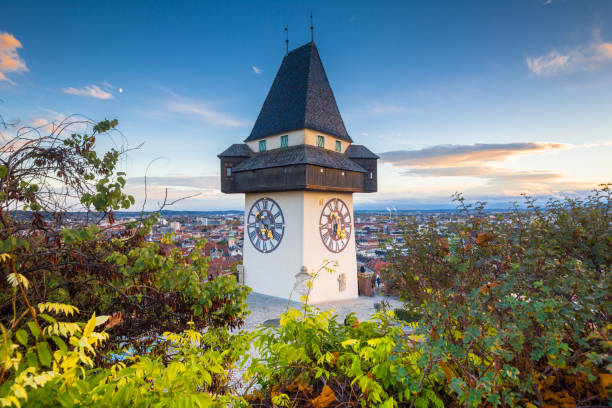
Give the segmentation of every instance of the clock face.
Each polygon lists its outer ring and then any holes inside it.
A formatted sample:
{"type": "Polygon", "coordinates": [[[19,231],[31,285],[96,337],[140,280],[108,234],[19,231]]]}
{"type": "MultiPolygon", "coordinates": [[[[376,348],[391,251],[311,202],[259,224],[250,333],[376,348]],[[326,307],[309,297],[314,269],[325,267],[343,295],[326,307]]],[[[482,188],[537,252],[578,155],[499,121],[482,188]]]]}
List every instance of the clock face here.
{"type": "Polygon", "coordinates": [[[332,252],[338,253],[342,251],[347,245],[350,239],[352,230],[351,217],[349,208],[341,199],[333,198],[326,203],[321,213],[319,225],[321,239],[324,245],[332,252]]]}
{"type": "Polygon", "coordinates": [[[256,201],[252,206],[247,217],[247,231],[250,241],[257,250],[263,253],[268,253],[273,251],[279,246],[284,234],[285,222],[281,207],[273,200],[265,197],[256,201]]]}

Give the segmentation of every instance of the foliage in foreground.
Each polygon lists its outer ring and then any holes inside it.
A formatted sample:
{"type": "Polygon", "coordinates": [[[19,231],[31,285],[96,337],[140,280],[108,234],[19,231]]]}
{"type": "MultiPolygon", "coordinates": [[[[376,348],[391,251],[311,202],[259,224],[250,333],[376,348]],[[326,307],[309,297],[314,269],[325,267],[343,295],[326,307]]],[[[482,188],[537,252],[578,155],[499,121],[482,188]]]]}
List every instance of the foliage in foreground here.
{"type": "Polygon", "coordinates": [[[423,375],[417,364],[421,354],[412,347],[418,339],[410,334],[410,328],[393,319],[393,313],[377,313],[370,321],[359,323],[350,314],[345,324],[339,324],[331,311],[318,313],[306,307],[302,310],[292,309],[282,316],[280,328],[263,328],[255,333],[255,348],[259,357],[251,363],[246,377],[258,386],[246,397],[253,406],[312,406],[319,407],[336,406],[341,403],[345,406],[369,406],[392,407],[399,405],[406,406],[410,403],[417,407],[442,407],[443,403],[432,389],[437,386],[423,375]]]}
{"type": "MultiPolygon", "coordinates": [[[[123,322],[108,330],[113,341],[103,343],[105,348],[110,349],[126,344],[135,352],[150,352],[151,347],[165,344],[157,340],[164,331],[183,331],[191,321],[196,330],[220,326],[240,327],[247,312],[244,302],[250,289],[236,284],[234,278],[225,276],[206,283],[208,262],[201,252],[205,242],[200,242],[186,255],[176,248],[170,250],[167,240],[162,244],[144,240],[160,214],[142,214],[138,220],[125,223],[117,228],[114,212],[119,209],[128,209],[134,202],[134,198],[124,192],[126,174],[117,170],[121,158],[128,150],[113,148],[103,154],[97,154],[96,145],[116,132],[117,120],[107,120],[97,123],[71,116],[41,135],[41,129],[24,128],[0,147],[0,253],[10,254],[10,262],[5,262],[6,274],[18,273],[30,282],[28,297],[31,304],[53,302],[73,305],[86,315],[113,315],[123,322]],[[67,211],[73,211],[69,221],[66,216],[67,211]]],[[[0,279],[0,324],[13,331],[23,327],[22,317],[28,310],[28,303],[23,296],[15,296],[7,279],[0,279]]]]}
{"type": "MultiPolygon", "coordinates": [[[[107,329],[114,324],[112,317],[93,315],[87,323],[65,322],[62,318],[79,312],[74,306],[56,303],[38,304],[38,312],[31,310],[25,327],[14,332],[3,328],[0,352],[2,363],[0,374],[0,406],[61,406],[65,407],[86,406],[113,407],[129,406],[146,407],[150,406],[207,407],[244,406],[243,399],[233,393],[232,379],[229,375],[249,348],[249,336],[243,334],[230,336],[225,329],[212,329],[203,334],[190,328],[180,334],[164,333],[164,342],[169,355],[163,356],[153,354],[134,356],[125,353],[120,360],[108,367],[97,366],[94,362],[104,343],[109,337],[105,330],[96,331],[103,323],[107,329]]],[[[15,289],[25,295],[29,283],[22,277],[14,281],[15,289]]]]}
{"type": "Polygon", "coordinates": [[[551,200],[545,209],[539,208],[528,198],[526,211],[515,208],[509,218],[489,215],[481,203],[470,209],[459,196],[459,207],[466,222],[452,224],[448,233],[442,234],[433,222],[424,229],[409,222],[403,223],[405,245],[396,248],[391,258],[392,264],[384,278],[411,308],[421,313],[418,332],[428,338],[416,348],[423,354],[422,368],[429,368],[453,397],[453,405],[478,406],[538,406],[545,407],[604,406],[612,403],[612,338],[612,192],[607,184],[585,199],[551,200]]]}

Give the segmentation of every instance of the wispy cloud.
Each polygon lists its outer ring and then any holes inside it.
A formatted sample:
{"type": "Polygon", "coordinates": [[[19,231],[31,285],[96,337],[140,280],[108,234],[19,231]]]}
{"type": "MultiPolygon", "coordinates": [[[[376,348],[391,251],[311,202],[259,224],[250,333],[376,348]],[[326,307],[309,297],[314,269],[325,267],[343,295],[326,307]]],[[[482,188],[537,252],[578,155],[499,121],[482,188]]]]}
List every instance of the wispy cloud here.
{"type": "Polygon", "coordinates": [[[596,40],[587,46],[580,46],[562,53],[556,50],[552,50],[547,54],[535,57],[527,57],[526,62],[529,69],[534,75],[542,77],[551,77],[562,74],[566,74],[581,71],[591,71],[599,69],[612,62],[612,43],[602,41],[596,34],[596,40]]]}
{"type": "Polygon", "coordinates": [[[413,114],[420,113],[422,110],[407,107],[402,105],[392,104],[377,103],[370,106],[369,110],[371,114],[379,116],[399,114],[413,114]]]}
{"type": "Polygon", "coordinates": [[[106,100],[113,98],[113,94],[107,90],[103,89],[97,85],[90,85],[80,88],[69,87],[61,89],[63,93],[74,95],[83,96],[106,100]]]}
{"type": "Polygon", "coordinates": [[[539,185],[560,179],[563,175],[555,172],[541,171],[523,171],[498,168],[487,166],[462,166],[458,167],[428,168],[419,168],[403,171],[402,174],[407,175],[413,175],[425,177],[475,177],[487,179],[490,184],[500,187],[509,184],[513,186],[539,185]]]}
{"type": "Polygon", "coordinates": [[[241,127],[250,125],[250,122],[235,118],[225,113],[214,110],[210,103],[206,102],[189,99],[168,91],[168,92],[173,98],[165,104],[165,110],[171,112],[193,116],[215,125],[227,127],[241,127]]]}
{"type": "Polygon", "coordinates": [[[263,72],[262,69],[254,65],[253,64],[252,69],[255,73],[256,74],[261,74],[263,72]]]}
{"type": "Polygon", "coordinates": [[[567,180],[565,175],[555,171],[505,168],[499,167],[494,163],[500,163],[514,157],[540,153],[548,153],[576,146],[557,143],[518,142],[514,143],[459,145],[440,145],[414,150],[395,151],[380,153],[382,163],[389,163],[398,169],[400,175],[405,176],[432,178],[460,177],[477,179],[459,187],[455,186],[455,182],[442,182],[442,184],[466,191],[466,185],[479,189],[485,188],[490,192],[494,192],[504,195],[517,195],[524,192],[533,193],[541,193],[558,192],[561,188],[572,189],[588,187],[588,183],[579,183],[567,180]]]}
{"type": "MultiPolygon", "coordinates": [[[[178,175],[174,176],[148,176],[146,179],[148,186],[168,187],[193,189],[219,189],[220,185],[219,176],[195,176],[178,175]]],[[[144,186],[144,177],[134,177],[126,179],[128,186],[144,186]]]]}
{"type": "Polygon", "coordinates": [[[25,61],[18,55],[18,49],[23,48],[21,42],[12,35],[5,32],[0,34],[0,81],[6,81],[12,84],[15,83],[6,76],[7,73],[18,73],[28,71],[25,61]]]}
{"type": "Polygon", "coordinates": [[[492,144],[480,143],[469,145],[438,145],[416,150],[399,150],[380,153],[381,162],[389,163],[397,167],[441,167],[475,165],[485,162],[499,162],[520,154],[548,151],[567,147],[567,145],[559,143],[519,142],[521,143],[506,143],[492,144]]]}

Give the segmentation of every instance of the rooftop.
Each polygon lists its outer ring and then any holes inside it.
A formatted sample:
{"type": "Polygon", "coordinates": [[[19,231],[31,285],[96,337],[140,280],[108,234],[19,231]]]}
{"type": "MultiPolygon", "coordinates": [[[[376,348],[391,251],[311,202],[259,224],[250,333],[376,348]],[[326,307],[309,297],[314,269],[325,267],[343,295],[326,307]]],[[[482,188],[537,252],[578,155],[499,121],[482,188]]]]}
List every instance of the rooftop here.
{"type": "Polygon", "coordinates": [[[334,136],[345,141],[353,142],[347,132],[315,44],[311,42],[288,53],[284,58],[252,130],[245,142],[256,140],[273,135],[301,129],[311,129],[334,136]]]}
{"type": "Polygon", "coordinates": [[[244,160],[233,169],[234,172],[238,172],[252,170],[267,168],[304,164],[316,165],[321,167],[365,173],[367,171],[358,164],[351,160],[344,154],[322,148],[309,145],[297,145],[289,147],[271,150],[263,152],[255,153],[248,159],[244,160]]]}

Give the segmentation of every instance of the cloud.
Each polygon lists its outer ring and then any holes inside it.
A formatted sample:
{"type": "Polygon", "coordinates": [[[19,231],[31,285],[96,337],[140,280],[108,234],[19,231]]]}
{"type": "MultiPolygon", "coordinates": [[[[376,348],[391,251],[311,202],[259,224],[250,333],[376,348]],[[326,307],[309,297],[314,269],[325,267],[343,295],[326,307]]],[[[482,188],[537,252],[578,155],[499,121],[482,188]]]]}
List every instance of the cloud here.
{"type": "Polygon", "coordinates": [[[20,73],[28,70],[24,60],[19,56],[17,50],[23,48],[21,42],[12,35],[5,32],[4,33],[0,32],[0,81],[4,80],[12,84],[15,84],[6,75],[6,73],[20,73]]]}
{"type": "Polygon", "coordinates": [[[371,114],[378,116],[390,115],[399,114],[417,114],[423,111],[419,109],[410,108],[395,104],[382,104],[378,103],[371,106],[369,110],[371,114]]]}
{"type": "Polygon", "coordinates": [[[211,108],[209,103],[188,99],[176,94],[169,92],[174,99],[166,103],[165,108],[168,111],[176,113],[194,116],[207,122],[215,125],[227,127],[237,127],[250,126],[250,122],[241,120],[215,110],[211,108]]]}
{"type": "Polygon", "coordinates": [[[508,196],[517,196],[523,193],[547,193],[588,188],[590,183],[569,180],[565,175],[558,172],[545,170],[514,169],[497,167],[493,163],[503,162],[511,158],[525,155],[557,151],[561,149],[578,146],[556,143],[518,142],[493,144],[482,143],[470,145],[440,145],[414,150],[395,151],[380,153],[381,161],[399,169],[399,176],[423,178],[465,178],[460,181],[443,180],[433,183],[415,180],[414,185],[427,190],[450,189],[479,194],[483,191],[508,196]]]}
{"type": "Polygon", "coordinates": [[[107,90],[103,89],[97,85],[89,85],[81,88],[77,88],[71,87],[61,89],[63,93],[81,96],[85,96],[104,100],[113,98],[113,94],[107,90]]]}
{"type": "Polygon", "coordinates": [[[498,162],[520,154],[548,151],[567,147],[567,145],[559,143],[552,143],[521,142],[517,143],[491,144],[480,143],[469,145],[438,145],[416,150],[399,150],[380,153],[381,163],[389,163],[397,167],[425,167],[423,168],[475,165],[485,162],[498,162]]]}
{"type": "Polygon", "coordinates": [[[253,71],[257,74],[260,74],[264,71],[258,67],[254,65],[252,67],[253,71]]]}
{"type": "Polygon", "coordinates": [[[599,69],[605,65],[612,62],[612,43],[603,41],[596,36],[596,41],[587,46],[580,46],[563,53],[553,50],[545,55],[534,57],[527,57],[526,62],[529,69],[534,75],[542,77],[551,77],[561,74],[566,74],[581,71],[593,71],[599,69]]]}
{"type": "Polygon", "coordinates": [[[559,173],[544,171],[522,171],[503,169],[487,166],[461,166],[459,167],[450,167],[420,168],[403,171],[401,174],[406,175],[412,175],[424,177],[477,177],[487,179],[489,184],[497,186],[509,185],[516,186],[539,185],[558,180],[564,176],[559,173]]]}
{"type": "MultiPolygon", "coordinates": [[[[147,176],[147,186],[168,187],[192,189],[220,189],[220,181],[219,176],[192,176],[179,175],[175,176],[164,176],[160,177],[156,176],[147,176]]],[[[126,180],[128,185],[133,186],[144,186],[144,177],[133,177],[126,180]]]]}

